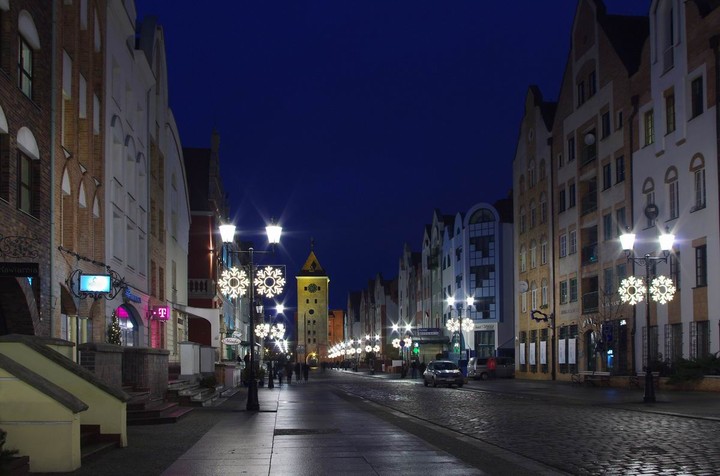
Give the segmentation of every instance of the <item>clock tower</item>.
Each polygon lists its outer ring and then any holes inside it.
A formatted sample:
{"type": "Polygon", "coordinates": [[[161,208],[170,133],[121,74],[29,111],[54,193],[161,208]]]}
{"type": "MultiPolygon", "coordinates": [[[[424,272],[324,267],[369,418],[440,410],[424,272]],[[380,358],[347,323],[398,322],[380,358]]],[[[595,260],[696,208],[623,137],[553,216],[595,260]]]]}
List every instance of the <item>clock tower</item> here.
{"type": "Polygon", "coordinates": [[[329,278],[316,257],[311,244],[311,251],[303,267],[297,276],[297,298],[298,298],[296,319],[297,339],[297,362],[307,363],[313,366],[319,365],[320,359],[326,357],[328,349],[328,330],[329,278]]]}

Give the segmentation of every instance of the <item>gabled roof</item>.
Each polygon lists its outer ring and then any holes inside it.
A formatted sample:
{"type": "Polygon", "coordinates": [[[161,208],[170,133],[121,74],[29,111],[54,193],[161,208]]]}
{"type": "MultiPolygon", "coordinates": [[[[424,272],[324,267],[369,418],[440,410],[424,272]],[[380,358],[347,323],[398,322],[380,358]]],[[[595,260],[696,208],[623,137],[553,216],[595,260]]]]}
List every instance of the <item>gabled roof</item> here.
{"type": "Polygon", "coordinates": [[[598,21],[608,37],[614,49],[625,66],[629,75],[636,73],[642,60],[642,50],[645,42],[649,35],[649,17],[643,16],[607,15],[599,11],[598,14],[598,21]]]}

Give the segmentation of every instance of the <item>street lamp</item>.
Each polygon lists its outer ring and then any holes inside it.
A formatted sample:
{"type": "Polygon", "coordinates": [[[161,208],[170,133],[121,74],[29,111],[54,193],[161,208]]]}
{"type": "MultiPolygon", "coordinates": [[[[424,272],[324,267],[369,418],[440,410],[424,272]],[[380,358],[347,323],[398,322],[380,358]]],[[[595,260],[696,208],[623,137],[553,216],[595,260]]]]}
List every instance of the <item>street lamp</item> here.
{"type": "MultiPolygon", "coordinates": [[[[263,341],[269,340],[273,342],[274,346],[272,346],[282,348],[279,342],[284,340],[285,330],[286,332],[285,325],[282,323],[271,324],[262,322],[255,326],[255,335],[263,341]]],[[[268,388],[274,388],[274,373],[272,355],[267,364],[269,376],[268,384],[268,388]]],[[[258,304],[256,308],[261,316],[263,308],[262,304],[258,304]]]]}
{"type": "MultiPolygon", "coordinates": [[[[458,318],[450,318],[446,323],[446,328],[453,333],[457,332],[459,335],[459,348],[458,363],[462,356],[462,352],[464,351],[463,332],[470,332],[474,330],[475,324],[473,320],[468,317],[462,318],[462,304],[457,304],[458,318]]],[[[466,299],[466,307],[469,313],[470,308],[474,305],[474,297],[468,296],[466,299]]],[[[449,296],[446,300],[451,310],[455,305],[455,300],[453,296],[449,296]]]]}
{"type": "Polygon", "coordinates": [[[635,234],[627,232],[620,236],[621,244],[628,261],[645,267],[645,280],[631,276],[622,281],[619,291],[621,300],[635,306],[645,298],[646,306],[646,337],[647,359],[645,370],[645,385],[643,401],[647,403],[656,402],[653,378],[650,363],[651,354],[650,349],[651,342],[650,335],[650,298],[662,305],[671,300],[676,290],[671,279],[661,275],[656,275],[656,266],[657,262],[667,263],[674,243],[674,235],[668,232],[659,235],[659,241],[662,254],[658,256],[654,256],[648,253],[642,256],[636,256],[633,251],[635,239],[635,234]],[[653,276],[658,276],[651,281],[651,269],[653,276]]]}
{"type": "MultiPolygon", "coordinates": [[[[250,314],[250,328],[254,329],[255,315],[263,311],[254,308],[256,294],[270,298],[281,293],[285,284],[284,273],[280,267],[266,266],[259,269],[254,266],[254,253],[266,253],[270,251],[255,251],[252,246],[247,250],[228,250],[233,254],[247,253],[249,257],[249,264],[243,268],[232,267],[224,270],[218,284],[222,294],[233,299],[247,292],[250,314]]],[[[252,330],[249,334],[250,340],[250,362],[247,403],[245,408],[249,411],[259,411],[258,391],[255,370],[255,334],[252,330]]],[[[273,252],[275,245],[279,243],[282,228],[273,222],[265,228],[273,252]]],[[[229,244],[234,242],[235,224],[224,224],[219,227],[223,244],[229,244]]]]}

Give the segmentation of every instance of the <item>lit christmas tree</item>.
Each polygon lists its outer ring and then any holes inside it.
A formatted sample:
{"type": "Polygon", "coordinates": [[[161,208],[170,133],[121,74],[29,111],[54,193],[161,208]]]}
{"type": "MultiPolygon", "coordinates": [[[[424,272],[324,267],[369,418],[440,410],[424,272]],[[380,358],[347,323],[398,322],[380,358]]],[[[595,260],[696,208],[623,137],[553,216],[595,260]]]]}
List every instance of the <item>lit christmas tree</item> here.
{"type": "Polygon", "coordinates": [[[121,331],[118,318],[114,310],[111,317],[111,324],[108,330],[108,343],[112,344],[121,345],[121,331]]]}

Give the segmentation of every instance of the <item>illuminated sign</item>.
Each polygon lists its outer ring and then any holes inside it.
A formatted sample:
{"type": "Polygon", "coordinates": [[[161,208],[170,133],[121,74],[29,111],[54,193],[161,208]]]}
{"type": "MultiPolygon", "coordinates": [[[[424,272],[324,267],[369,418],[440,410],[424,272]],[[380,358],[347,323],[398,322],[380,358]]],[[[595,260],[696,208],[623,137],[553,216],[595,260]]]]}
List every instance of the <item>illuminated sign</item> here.
{"type": "Polygon", "coordinates": [[[82,293],[109,293],[111,290],[111,279],[110,275],[100,275],[82,274],[80,276],[79,291],[82,293]]]}
{"type": "Polygon", "coordinates": [[[129,289],[130,288],[125,288],[124,294],[124,298],[128,301],[134,302],[137,303],[141,303],[142,299],[138,296],[133,294],[129,289]]]}
{"type": "Polygon", "coordinates": [[[222,340],[223,344],[228,345],[237,345],[241,344],[241,339],[234,337],[227,337],[222,340]]]}
{"type": "Polygon", "coordinates": [[[151,320],[166,321],[170,320],[170,311],[169,307],[165,306],[157,306],[152,308],[151,316],[151,320]]]}

